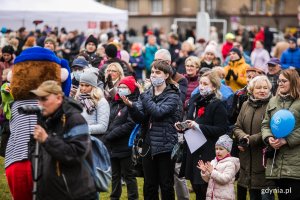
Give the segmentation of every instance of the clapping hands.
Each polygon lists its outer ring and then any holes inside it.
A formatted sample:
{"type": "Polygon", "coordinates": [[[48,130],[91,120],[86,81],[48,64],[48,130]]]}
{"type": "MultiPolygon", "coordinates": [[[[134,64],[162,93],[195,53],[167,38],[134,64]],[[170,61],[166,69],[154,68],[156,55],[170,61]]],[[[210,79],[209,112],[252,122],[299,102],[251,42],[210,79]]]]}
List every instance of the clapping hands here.
{"type": "Polygon", "coordinates": [[[198,163],[197,168],[200,169],[203,174],[205,174],[207,172],[211,174],[213,170],[213,167],[211,163],[209,162],[204,163],[202,160],[199,160],[198,163]]]}

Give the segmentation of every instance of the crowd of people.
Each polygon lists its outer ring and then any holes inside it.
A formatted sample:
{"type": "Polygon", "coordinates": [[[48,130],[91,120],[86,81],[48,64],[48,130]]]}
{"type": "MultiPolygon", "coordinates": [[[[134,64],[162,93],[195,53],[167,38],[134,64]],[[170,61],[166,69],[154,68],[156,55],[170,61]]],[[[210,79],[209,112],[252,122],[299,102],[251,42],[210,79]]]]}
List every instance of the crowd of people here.
{"type": "MultiPolygon", "coordinates": [[[[44,83],[34,92],[38,98],[40,105],[49,109],[55,104],[55,109],[61,109],[61,105],[65,105],[76,118],[66,123],[81,125],[91,135],[101,140],[109,151],[112,169],[112,182],[110,199],[119,200],[122,193],[122,180],[126,184],[128,200],[139,199],[132,148],[128,146],[129,137],[137,124],[141,125],[139,134],[143,141],[139,155],[142,159],[142,167],[144,179],[143,193],[146,200],[171,200],[176,198],[181,200],[190,199],[190,192],[195,192],[197,200],[210,199],[233,199],[246,200],[248,190],[251,199],[274,200],[274,193],[263,193],[267,189],[291,189],[290,193],[278,192],[279,200],[293,200],[300,199],[300,121],[300,50],[297,38],[290,35],[284,40],[273,45],[267,28],[261,28],[250,42],[247,31],[242,28],[235,32],[226,34],[226,42],[220,46],[216,40],[206,41],[202,39],[195,41],[191,38],[181,42],[177,34],[172,32],[167,35],[167,42],[161,46],[156,36],[147,32],[145,44],[127,41],[125,34],[118,30],[117,26],[110,32],[86,37],[76,31],[67,32],[63,29],[48,29],[42,32],[29,32],[23,27],[16,31],[3,31],[1,40],[0,71],[1,86],[10,82],[9,72],[14,69],[14,60],[23,50],[36,46],[41,46],[54,52],[56,56],[67,60],[72,71],[71,75],[72,83],[70,95],[67,99],[59,88],[45,94],[47,87],[58,88],[52,81],[44,83]],[[270,123],[272,116],[281,109],[291,110],[296,120],[295,127],[286,138],[276,138],[271,130],[270,123]],[[201,130],[207,141],[192,154],[183,136],[187,129],[201,130]],[[182,146],[182,158],[175,160],[170,156],[179,142],[182,146]],[[190,181],[192,188],[188,188],[186,179],[190,181]],[[233,186],[237,180],[236,194],[233,186]],[[187,127],[180,126],[183,121],[187,127]]],[[[45,186],[40,189],[41,196],[51,193],[60,193],[68,199],[75,199],[80,194],[86,194],[85,199],[98,199],[96,192],[92,192],[89,176],[79,168],[73,171],[84,177],[87,182],[81,184],[85,187],[72,186],[65,191],[54,181],[41,184],[45,186]]],[[[55,140],[50,147],[47,131],[38,126],[34,132],[34,138],[41,143],[45,143],[43,153],[45,160],[49,159],[49,151],[58,155],[68,151],[83,154],[88,142],[86,136],[80,136],[71,142],[81,144],[74,149],[63,149],[55,148],[55,140]]],[[[2,133],[1,148],[6,147],[6,141],[10,139],[8,120],[3,116],[1,121],[2,133]]],[[[50,132],[65,132],[61,125],[56,124],[54,110],[45,116],[52,116],[51,120],[47,121],[50,132]]],[[[13,173],[10,165],[6,165],[7,178],[13,173]]],[[[67,154],[62,159],[71,160],[76,158],[67,154]]],[[[47,178],[42,181],[52,180],[46,170],[47,178]]],[[[18,188],[10,188],[12,195],[18,188]]]]}

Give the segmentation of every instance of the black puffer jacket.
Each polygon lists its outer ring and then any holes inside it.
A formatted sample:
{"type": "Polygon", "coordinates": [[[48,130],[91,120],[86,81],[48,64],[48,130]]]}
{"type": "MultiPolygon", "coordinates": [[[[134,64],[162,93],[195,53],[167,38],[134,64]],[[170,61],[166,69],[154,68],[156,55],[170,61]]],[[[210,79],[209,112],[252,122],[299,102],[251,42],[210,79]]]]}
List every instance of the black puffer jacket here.
{"type": "MultiPolygon", "coordinates": [[[[105,141],[108,146],[109,146],[110,152],[112,158],[122,158],[130,156],[132,152],[131,148],[128,147],[128,141],[131,133],[134,127],[135,127],[135,123],[129,114],[128,109],[128,107],[123,103],[122,99],[117,99],[119,100],[114,100],[111,102],[110,109],[110,124],[107,131],[105,135],[105,141]]],[[[130,101],[137,101],[139,94],[139,92],[137,88],[134,93],[130,95],[127,96],[130,101]]]]}
{"type": "Polygon", "coordinates": [[[82,110],[81,106],[74,101],[66,98],[60,108],[52,116],[42,120],[48,136],[45,142],[41,145],[39,162],[40,176],[37,186],[38,190],[37,195],[39,199],[47,200],[60,199],[70,200],[91,199],[96,196],[96,191],[94,182],[86,166],[84,166],[83,161],[85,159],[91,164],[92,157],[91,150],[91,145],[89,136],[87,123],[81,115],[82,110]],[[69,134],[75,132],[80,134],[76,136],[72,136],[69,134]]]}
{"type": "Polygon", "coordinates": [[[153,88],[141,94],[140,98],[137,102],[133,103],[133,106],[129,110],[135,122],[138,123],[144,124],[142,127],[142,132],[146,133],[145,143],[143,151],[150,146],[151,154],[152,156],[163,153],[171,152],[174,146],[177,142],[177,132],[174,126],[175,122],[179,121],[181,117],[182,113],[182,101],[180,100],[180,96],[178,88],[170,83],[160,95],[154,97],[153,88]]]}

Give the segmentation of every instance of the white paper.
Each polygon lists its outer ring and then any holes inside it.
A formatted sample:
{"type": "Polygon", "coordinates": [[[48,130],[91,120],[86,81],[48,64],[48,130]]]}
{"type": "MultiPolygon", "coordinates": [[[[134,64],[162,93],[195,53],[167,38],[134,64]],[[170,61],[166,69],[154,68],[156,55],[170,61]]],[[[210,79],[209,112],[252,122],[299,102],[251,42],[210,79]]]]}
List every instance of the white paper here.
{"type": "Polygon", "coordinates": [[[189,130],[185,131],[184,136],[191,153],[193,153],[198,149],[205,144],[207,140],[203,133],[199,127],[200,126],[195,126],[195,129],[187,129],[189,130]]]}

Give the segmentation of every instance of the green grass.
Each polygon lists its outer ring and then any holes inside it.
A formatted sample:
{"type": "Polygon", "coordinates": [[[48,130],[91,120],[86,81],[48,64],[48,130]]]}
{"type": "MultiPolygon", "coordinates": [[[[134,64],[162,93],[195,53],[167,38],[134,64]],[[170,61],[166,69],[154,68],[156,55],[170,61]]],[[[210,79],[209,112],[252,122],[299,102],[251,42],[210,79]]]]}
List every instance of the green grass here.
{"type": "MultiPolygon", "coordinates": [[[[4,161],[3,157],[0,157],[0,200],[10,200],[12,199],[10,194],[9,189],[5,175],[4,166],[4,161]]],[[[137,178],[138,184],[139,199],[143,199],[143,178],[137,178]]],[[[127,190],[126,186],[123,186],[122,189],[122,193],[121,200],[127,200],[127,190]]],[[[103,193],[101,193],[101,199],[103,200],[107,200],[109,199],[110,191],[109,192],[103,193]]],[[[195,195],[193,192],[190,199],[195,199],[195,195]]],[[[190,188],[190,185],[189,186],[190,188]]]]}

